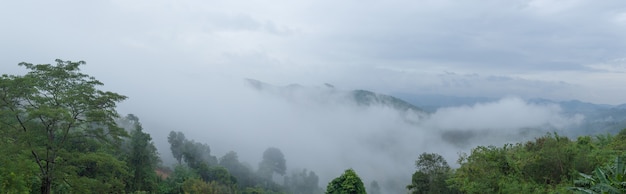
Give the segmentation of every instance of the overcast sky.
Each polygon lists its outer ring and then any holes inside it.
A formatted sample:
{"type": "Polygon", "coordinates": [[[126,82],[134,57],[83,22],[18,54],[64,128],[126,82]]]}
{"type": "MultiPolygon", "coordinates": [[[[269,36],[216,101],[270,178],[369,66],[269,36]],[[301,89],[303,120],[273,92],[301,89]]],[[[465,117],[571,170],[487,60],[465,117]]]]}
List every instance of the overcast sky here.
{"type": "Polygon", "coordinates": [[[389,94],[402,93],[497,97],[516,96],[524,98],[541,97],[559,100],[579,99],[596,103],[620,104],[626,101],[626,1],[618,0],[589,1],[581,0],[502,0],[458,1],[435,0],[397,1],[352,0],[342,1],[319,0],[315,1],[221,1],[191,0],[181,1],[147,0],[76,1],[72,0],[44,1],[23,0],[19,1],[2,1],[0,8],[0,23],[3,31],[0,37],[1,73],[18,71],[17,62],[50,63],[56,58],[87,61],[86,71],[117,91],[128,91],[121,86],[148,87],[147,83],[161,84],[158,88],[176,87],[194,82],[208,82],[227,79],[253,78],[278,85],[296,83],[311,85],[330,83],[345,89],[367,89],[389,94]]]}

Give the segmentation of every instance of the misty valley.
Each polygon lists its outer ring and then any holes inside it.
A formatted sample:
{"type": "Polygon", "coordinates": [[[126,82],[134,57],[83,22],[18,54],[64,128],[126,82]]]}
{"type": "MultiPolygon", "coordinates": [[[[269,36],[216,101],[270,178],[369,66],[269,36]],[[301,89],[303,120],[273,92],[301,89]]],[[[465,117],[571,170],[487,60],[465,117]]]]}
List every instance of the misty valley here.
{"type": "MultiPolygon", "coordinates": [[[[362,89],[350,90],[327,83],[316,86],[289,85],[280,86],[253,79],[246,79],[231,83],[216,83],[228,89],[199,96],[176,91],[170,104],[152,104],[145,110],[138,109],[122,114],[117,105],[134,97],[104,90],[105,84],[80,70],[86,62],[56,60],[54,64],[19,63],[27,72],[20,75],[3,74],[0,78],[0,155],[0,193],[239,193],[243,194],[278,193],[292,194],[403,193],[626,193],[626,159],[626,105],[606,105],[576,101],[555,101],[547,99],[510,97],[506,98],[460,97],[437,95],[383,94],[362,89]],[[202,103],[188,104],[185,100],[202,103]]],[[[165,95],[152,98],[170,98],[165,95]]]]}

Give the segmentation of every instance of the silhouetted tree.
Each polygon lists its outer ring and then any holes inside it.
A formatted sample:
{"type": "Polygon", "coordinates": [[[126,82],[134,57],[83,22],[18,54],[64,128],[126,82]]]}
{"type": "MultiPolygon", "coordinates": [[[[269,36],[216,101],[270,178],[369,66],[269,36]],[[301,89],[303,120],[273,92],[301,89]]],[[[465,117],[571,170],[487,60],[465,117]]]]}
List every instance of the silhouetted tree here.
{"type": "Polygon", "coordinates": [[[379,185],[377,181],[376,182],[375,180],[371,182],[369,188],[368,187],[369,194],[381,194],[381,190],[379,185]]]}
{"type": "Polygon", "coordinates": [[[305,169],[299,172],[294,172],[289,176],[285,176],[284,181],[284,185],[290,193],[307,194],[317,194],[322,192],[319,186],[319,177],[312,171],[308,171],[305,169]]]}
{"type": "Polygon", "coordinates": [[[170,143],[170,147],[172,154],[179,164],[181,164],[183,151],[183,147],[186,140],[185,135],[181,132],[179,132],[171,131],[168,137],[168,142],[170,143]]]}
{"type": "Polygon", "coordinates": [[[286,171],[286,161],[282,152],[278,148],[270,147],[264,151],[262,160],[259,165],[259,169],[258,170],[260,175],[268,180],[271,180],[273,173],[278,173],[276,174],[284,175],[286,171]]]}

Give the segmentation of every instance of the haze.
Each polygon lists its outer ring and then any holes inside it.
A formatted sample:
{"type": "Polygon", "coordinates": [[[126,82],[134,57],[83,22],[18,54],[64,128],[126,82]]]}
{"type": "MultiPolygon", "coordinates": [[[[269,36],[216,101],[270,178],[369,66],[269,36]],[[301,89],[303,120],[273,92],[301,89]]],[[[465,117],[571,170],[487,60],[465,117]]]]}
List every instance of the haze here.
{"type": "Polygon", "coordinates": [[[346,168],[354,168],[367,184],[372,180],[396,180],[409,182],[415,159],[421,152],[439,152],[453,165],[460,152],[465,152],[477,145],[497,145],[529,139],[552,130],[562,130],[581,121],[581,115],[562,115],[559,105],[541,105],[525,102],[530,98],[561,100],[575,99],[602,104],[623,104],[626,96],[626,1],[557,0],[469,1],[297,1],[142,1],[77,1],[73,0],[43,1],[3,1],[0,7],[0,23],[3,29],[0,38],[0,72],[10,74],[24,73],[17,62],[53,63],[55,59],[87,61],[83,71],[105,83],[104,88],[130,97],[118,106],[120,114],[136,114],[153,138],[163,158],[171,157],[166,137],[170,130],[182,131],[191,139],[209,144],[217,157],[231,150],[238,152],[242,160],[256,166],[264,149],[271,146],[280,148],[286,156],[288,169],[307,168],[318,173],[322,187],[346,168]],[[354,89],[364,89],[383,94],[424,94],[500,98],[497,102],[441,109],[425,118],[383,106],[361,107],[347,100],[343,94],[354,89]],[[246,82],[246,78],[261,80],[278,88],[290,84],[300,84],[304,87],[288,94],[272,91],[256,91],[246,82]],[[324,83],[331,83],[336,89],[325,88],[324,83]]]}

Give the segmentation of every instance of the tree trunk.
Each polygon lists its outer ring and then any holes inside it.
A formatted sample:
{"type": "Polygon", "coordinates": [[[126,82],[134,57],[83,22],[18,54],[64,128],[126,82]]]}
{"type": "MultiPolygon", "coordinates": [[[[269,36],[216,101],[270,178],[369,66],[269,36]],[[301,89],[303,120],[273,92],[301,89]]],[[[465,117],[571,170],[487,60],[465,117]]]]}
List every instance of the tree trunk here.
{"type": "Polygon", "coordinates": [[[41,192],[43,194],[50,194],[51,192],[51,183],[52,183],[51,179],[48,175],[44,175],[46,176],[42,177],[41,192]]]}

